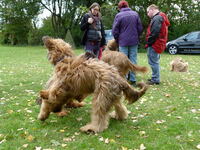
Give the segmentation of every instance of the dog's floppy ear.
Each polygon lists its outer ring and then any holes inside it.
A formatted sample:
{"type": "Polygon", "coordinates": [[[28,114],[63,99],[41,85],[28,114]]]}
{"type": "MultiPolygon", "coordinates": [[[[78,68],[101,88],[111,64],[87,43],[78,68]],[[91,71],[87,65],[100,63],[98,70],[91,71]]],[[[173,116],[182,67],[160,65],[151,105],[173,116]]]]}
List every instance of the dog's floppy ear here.
{"type": "Polygon", "coordinates": [[[41,90],[40,93],[40,97],[43,99],[48,99],[49,95],[49,92],[46,90],[41,90]]]}

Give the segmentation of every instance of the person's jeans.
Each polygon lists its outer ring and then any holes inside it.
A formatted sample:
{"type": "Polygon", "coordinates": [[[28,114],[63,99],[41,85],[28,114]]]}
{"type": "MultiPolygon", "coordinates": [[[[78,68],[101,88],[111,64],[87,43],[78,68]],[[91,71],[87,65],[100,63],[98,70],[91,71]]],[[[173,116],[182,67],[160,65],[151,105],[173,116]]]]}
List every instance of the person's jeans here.
{"type": "Polygon", "coordinates": [[[152,70],[152,76],[151,81],[154,82],[159,83],[160,81],[160,63],[159,65],[160,58],[160,54],[156,53],[154,49],[152,47],[148,47],[147,51],[148,61],[149,64],[152,70]]]}
{"type": "MultiPolygon", "coordinates": [[[[121,47],[120,45],[119,50],[119,51],[125,54],[130,60],[133,64],[137,64],[137,59],[138,45],[133,45],[135,46],[131,46],[121,47]]],[[[131,72],[129,74],[129,80],[132,82],[136,81],[135,73],[131,72]]]]}

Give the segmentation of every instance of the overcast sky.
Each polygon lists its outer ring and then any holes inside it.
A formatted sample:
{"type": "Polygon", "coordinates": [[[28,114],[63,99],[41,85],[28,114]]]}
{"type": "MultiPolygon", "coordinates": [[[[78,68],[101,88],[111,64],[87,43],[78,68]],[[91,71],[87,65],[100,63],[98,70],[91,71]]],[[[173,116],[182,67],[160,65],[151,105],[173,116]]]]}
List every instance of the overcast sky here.
{"type": "Polygon", "coordinates": [[[42,19],[43,19],[51,15],[51,13],[46,9],[44,9],[43,13],[39,15],[38,16],[39,22],[38,20],[37,24],[40,28],[42,24],[42,19]]]}

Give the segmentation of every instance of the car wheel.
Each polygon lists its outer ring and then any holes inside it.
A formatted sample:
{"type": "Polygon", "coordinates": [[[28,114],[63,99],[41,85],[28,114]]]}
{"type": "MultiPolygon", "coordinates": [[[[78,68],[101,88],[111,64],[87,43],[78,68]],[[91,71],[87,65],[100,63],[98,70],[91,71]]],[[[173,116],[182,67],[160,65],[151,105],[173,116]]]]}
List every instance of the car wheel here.
{"type": "Polygon", "coordinates": [[[175,45],[170,45],[168,48],[168,52],[173,55],[178,53],[178,47],[175,45]]]}

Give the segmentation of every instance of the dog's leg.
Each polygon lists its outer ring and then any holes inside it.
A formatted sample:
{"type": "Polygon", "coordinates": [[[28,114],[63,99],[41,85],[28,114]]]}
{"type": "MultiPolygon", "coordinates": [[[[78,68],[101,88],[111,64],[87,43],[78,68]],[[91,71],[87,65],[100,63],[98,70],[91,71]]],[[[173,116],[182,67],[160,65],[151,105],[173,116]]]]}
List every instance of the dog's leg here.
{"type": "Polygon", "coordinates": [[[46,120],[48,117],[50,113],[48,106],[49,105],[44,102],[42,102],[39,115],[38,114],[38,119],[42,121],[46,120]]]}
{"type": "Polygon", "coordinates": [[[83,107],[84,106],[84,102],[80,102],[73,100],[71,101],[70,101],[64,106],[67,108],[74,108],[83,107]]]}
{"type": "Polygon", "coordinates": [[[111,106],[110,100],[105,97],[102,93],[99,93],[96,99],[95,97],[93,100],[92,108],[91,123],[88,124],[80,128],[81,131],[86,132],[91,131],[96,133],[97,132],[101,132],[107,128],[108,127],[109,117],[108,111],[110,110],[111,106]]]}
{"type": "Polygon", "coordinates": [[[126,106],[122,103],[120,99],[119,99],[117,103],[114,104],[115,109],[116,110],[111,113],[110,114],[111,117],[116,119],[119,120],[123,120],[127,118],[128,116],[128,112],[126,106]]]}

